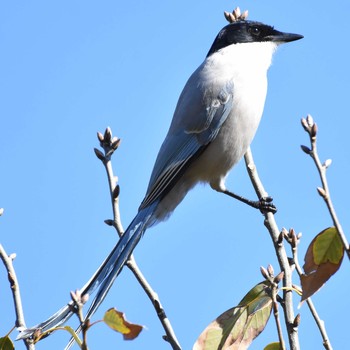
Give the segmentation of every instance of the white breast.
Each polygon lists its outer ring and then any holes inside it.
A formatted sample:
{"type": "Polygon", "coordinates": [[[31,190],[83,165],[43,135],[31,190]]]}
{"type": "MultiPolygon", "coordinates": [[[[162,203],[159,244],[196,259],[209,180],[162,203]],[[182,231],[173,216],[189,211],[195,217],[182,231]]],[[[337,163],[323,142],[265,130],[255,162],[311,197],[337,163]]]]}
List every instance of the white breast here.
{"type": "Polygon", "coordinates": [[[251,143],[259,124],[263,111],[267,89],[267,79],[266,74],[276,47],[275,43],[266,42],[232,45],[214,54],[207,61],[202,73],[206,73],[207,84],[221,85],[230,80],[233,82],[233,108],[231,112],[216,138],[192,167],[188,176],[202,174],[202,181],[210,183],[214,189],[224,189],[224,180],[228,172],[242,157],[251,143]]]}

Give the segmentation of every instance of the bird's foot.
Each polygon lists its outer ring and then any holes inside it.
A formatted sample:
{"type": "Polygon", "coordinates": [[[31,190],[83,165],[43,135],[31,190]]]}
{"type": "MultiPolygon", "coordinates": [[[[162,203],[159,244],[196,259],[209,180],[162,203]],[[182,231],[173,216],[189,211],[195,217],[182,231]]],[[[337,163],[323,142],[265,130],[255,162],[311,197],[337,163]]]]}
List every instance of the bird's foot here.
{"type": "Polygon", "coordinates": [[[260,200],[256,202],[257,204],[257,209],[258,209],[264,214],[270,212],[274,214],[278,211],[277,210],[276,206],[271,202],[273,202],[273,198],[269,196],[265,197],[263,197],[259,199],[260,200]]]}

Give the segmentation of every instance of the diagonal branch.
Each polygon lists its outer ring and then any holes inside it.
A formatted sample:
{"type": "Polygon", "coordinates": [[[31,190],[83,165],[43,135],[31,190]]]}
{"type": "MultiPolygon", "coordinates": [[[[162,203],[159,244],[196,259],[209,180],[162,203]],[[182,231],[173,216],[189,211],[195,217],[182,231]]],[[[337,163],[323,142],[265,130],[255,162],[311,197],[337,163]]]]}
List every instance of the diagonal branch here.
{"type": "MultiPolygon", "coordinates": [[[[302,269],[299,263],[298,254],[298,246],[301,238],[301,234],[296,235],[294,230],[292,229],[288,232],[284,228],[282,231],[288,243],[291,245],[293,257],[293,261],[295,265],[296,270],[300,278],[303,273],[302,269]]],[[[331,343],[326,330],[324,321],[320,318],[311,298],[309,297],[306,302],[313,317],[322,337],[323,341],[323,345],[326,350],[333,350],[331,343]]]]}
{"type": "Polygon", "coordinates": [[[326,169],[331,165],[331,160],[327,160],[322,164],[319,158],[317,150],[317,124],[314,122],[312,117],[309,114],[306,118],[301,120],[302,125],[304,129],[308,134],[310,139],[311,149],[305,146],[301,146],[302,150],[312,158],[315,164],[319,174],[322,184],[322,188],[320,187],[317,188],[319,194],[324,200],[326,204],[333,221],[333,223],[336,228],[345,250],[349,259],[350,259],[350,247],[342,227],[335,211],[334,206],[331,199],[330,192],[326,175],[326,169]]]}
{"type": "MultiPolygon", "coordinates": [[[[117,137],[112,138],[112,133],[110,128],[107,128],[104,134],[98,133],[98,137],[101,146],[104,150],[104,154],[95,148],[95,154],[102,162],[105,168],[107,175],[113,211],[113,220],[106,220],[105,222],[115,228],[120,236],[124,233],[123,227],[121,221],[119,207],[119,186],[117,183],[117,177],[114,175],[111,160],[111,158],[114,152],[118,147],[120,143],[120,139],[116,138],[117,137]]],[[[172,347],[175,350],[182,350],[170,322],[166,315],[165,311],[162,306],[157,293],[152,288],[140,270],[132,254],[126,265],[132,272],[149,298],[153,305],[166,334],[164,338],[172,347]]]]}
{"type": "MultiPolygon", "coordinates": [[[[12,292],[13,299],[16,316],[16,321],[15,323],[17,328],[26,328],[25,320],[21,298],[19,285],[13,263],[14,257],[15,259],[15,254],[8,255],[2,245],[0,243],[0,258],[2,261],[8,274],[8,279],[10,283],[10,287],[12,292]]],[[[35,348],[33,342],[29,339],[23,339],[25,345],[28,350],[34,350],[35,348]]]]}
{"type": "MultiPolygon", "coordinates": [[[[292,271],[283,242],[281,238],[279,230],[272,212],[264,213],[265,218],[264,223],[268,231],[273,242],[280,268],[284,272],[283,281],[283,307],[285,319],[289,340],[290,350],[300,350],[297,328],[298,323],[294,315],[292,292],[292,271]]],[[[258,198],[264,198],[268,196],[261,182],[256,169],[250,148],[249,147],[244,157],[248,173],[258,198]]]]}

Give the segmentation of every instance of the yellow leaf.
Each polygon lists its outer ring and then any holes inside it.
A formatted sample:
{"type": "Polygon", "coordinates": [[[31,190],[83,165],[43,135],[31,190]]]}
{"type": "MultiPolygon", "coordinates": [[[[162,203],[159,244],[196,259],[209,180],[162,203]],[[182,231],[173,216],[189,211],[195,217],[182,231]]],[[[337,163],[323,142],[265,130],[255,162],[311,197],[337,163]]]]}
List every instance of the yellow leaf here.
{"type": "Polygon", "coordinates": [[[0,350],[11,350],[15,349],[14,345],[10,338],[7,336],[5,337],[1,337],[0,340],[0,350]]]}
{"type": "Polygon", "coordinates": [[[243,350],[248,348],[251,343],[263,330],[271,314],[272,302],[270,291],[269,283],[265,281],[260,283],[250,290],[237,306],[226,311],[210,324],[201,334],[194,345],[193,350],[215,350],[219,349],[236,350],[243,350]]]}
{"type": "Polygon", "coordinates": [[[301,277],[301,283],[303,291],[301,301],[305,300],[319,290],[323,285],[340,267],[344,253],[344,249],[337,232],[334,227],[330,227],[317,235],[313,240],[309,246],[305,258],[304,271],[306,272],[301,277]]]}
{"type": "Polygon", "coordinates": [[[322,263],[330,262],[335,264],[339,263],[343,256],[344,251],[343,246],[337,231],[335,227],[331,227],[321,232],[316,238],[313,247],[314,259],[316,264],[319,265],[322,263]]]}
{"type": "Polygon", "coordinates": [[[280,342],[274,342],[269,344],[262,350],[280,350],[281,346],[280,347],[280,342]]]}
{"type": "Polygon", "coordinates": [[[130,323],[125,319],[125,314],[116,310],[115,308],[110,308],[105,314],[103,320],[109,327],[118,332],[122,334],[123,334],[125,340],[131,340],[137,337],[144,327],[142,326],[130,323]]]}

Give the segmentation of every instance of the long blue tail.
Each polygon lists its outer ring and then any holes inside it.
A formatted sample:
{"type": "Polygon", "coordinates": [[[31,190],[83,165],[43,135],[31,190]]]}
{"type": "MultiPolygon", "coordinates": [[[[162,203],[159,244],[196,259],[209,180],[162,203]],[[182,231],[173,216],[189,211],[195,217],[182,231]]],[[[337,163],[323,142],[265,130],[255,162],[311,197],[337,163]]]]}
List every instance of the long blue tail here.
{"type": "MultiPolygon", "coordinates": [[[[90,295],[98,288],[97,292],[90,306],[86,315],[86,319],[90,318],[96,311],[106,296],[114,281],[120,272],[145,231],[152,222],[152,215],[156,206],[156,202],[152,205],[140,210],[129,226],[112,251],[92,277],[81,290],[82,295],[90,295]]],[[[40,330],[44,332],[54,327],[56,327],[66,322],[73,314],[71,301],[57,312],[45,321],[33,327],[23,330],[16,339],[22,339],[32,337],[36,330],[40,330]]]]}

